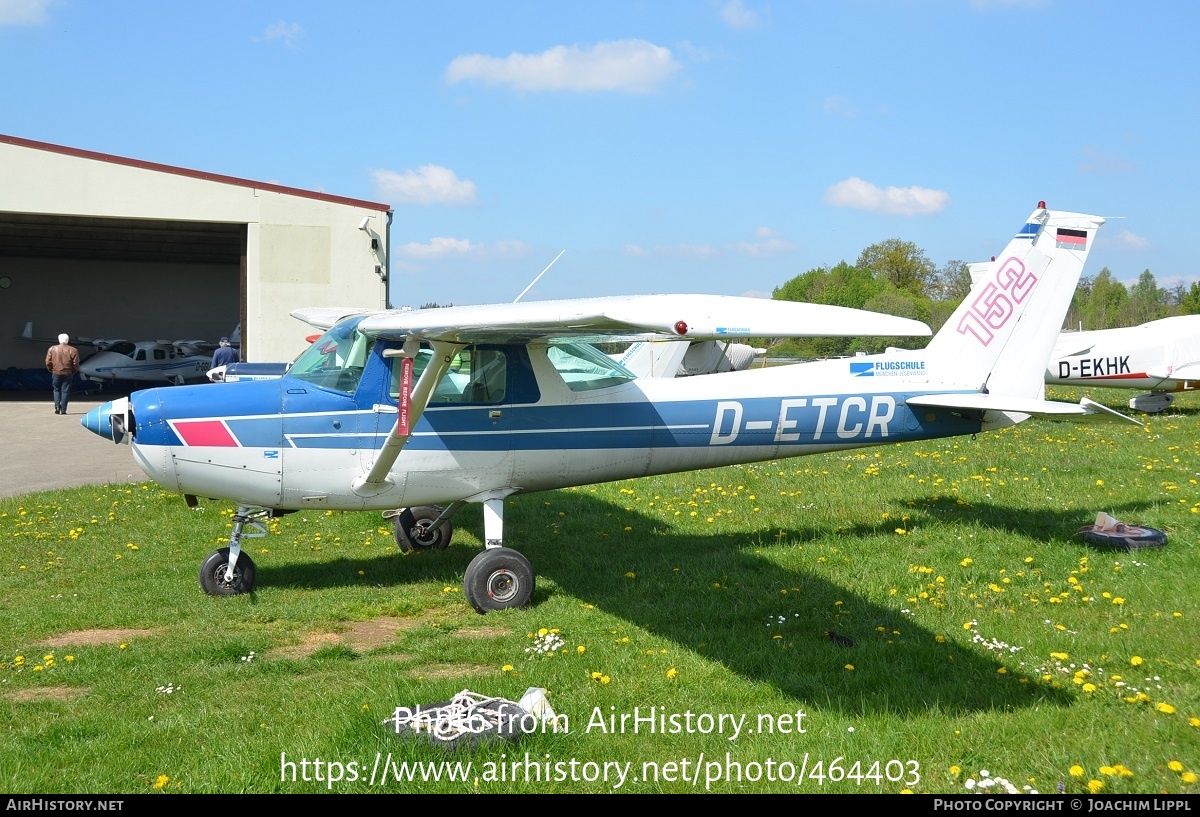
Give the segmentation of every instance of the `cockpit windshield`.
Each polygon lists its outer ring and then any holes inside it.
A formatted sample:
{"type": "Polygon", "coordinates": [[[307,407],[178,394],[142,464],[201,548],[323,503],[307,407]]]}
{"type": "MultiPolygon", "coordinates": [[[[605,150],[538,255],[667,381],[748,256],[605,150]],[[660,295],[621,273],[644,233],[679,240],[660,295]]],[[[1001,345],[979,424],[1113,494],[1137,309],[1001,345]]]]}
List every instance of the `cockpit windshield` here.
{"type": "Polygon", "coordinates": [[[294,361],[287,371],[289,376],[317,386],[346,394],[353,394],[356,390],[375,341],[356,330],[363,317],[359,316],[339,322],[316,341],[294,361]]]}

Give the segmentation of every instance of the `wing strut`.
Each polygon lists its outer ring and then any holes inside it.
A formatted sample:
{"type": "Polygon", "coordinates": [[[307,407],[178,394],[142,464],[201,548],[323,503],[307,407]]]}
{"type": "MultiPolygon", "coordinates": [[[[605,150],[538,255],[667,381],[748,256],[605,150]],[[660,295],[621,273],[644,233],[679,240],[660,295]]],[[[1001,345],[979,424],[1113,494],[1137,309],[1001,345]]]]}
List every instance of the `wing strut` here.
{"type": "MultiPolygon", "coordinates": [[[[399,410],[396,423],[389,433],[373,464],[368,472],[356,478],[352,484],[354,492],[361,495],[368,495],[382,492],[390,488],[393,482],[389,474],[397,458],[407,443],[431,396],[436,385],[447,372],[454,357],[466,345],[439,341],[430,341],[433,357],[418,379],[406,404],[405,383],[400,384],[399,410]]],[[[391,349],[384,351],[384,357],[400,357],[412,360],[419,348],[417,338],[410,338],[401,349],[391,349]]]]}

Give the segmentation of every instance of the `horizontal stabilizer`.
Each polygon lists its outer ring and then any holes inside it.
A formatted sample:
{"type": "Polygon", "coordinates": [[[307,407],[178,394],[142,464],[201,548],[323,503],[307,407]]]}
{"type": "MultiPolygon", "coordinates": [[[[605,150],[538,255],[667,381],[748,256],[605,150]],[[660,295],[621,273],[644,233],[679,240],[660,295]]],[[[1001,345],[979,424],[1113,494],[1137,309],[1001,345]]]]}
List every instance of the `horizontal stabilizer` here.
{"type": "Polygon", "coordinates": [[[915,406],[967,411],[986,411],[1018,413],[1046,419],[1077,419],[1112,420],[1117,419],[1140,425],[1144,425],[1138,421],[1084,397],[1076,404],[1006,395],[997,395],[978,393],[943,393],[910,397],[906,401],[908,405],[915,406]]]}

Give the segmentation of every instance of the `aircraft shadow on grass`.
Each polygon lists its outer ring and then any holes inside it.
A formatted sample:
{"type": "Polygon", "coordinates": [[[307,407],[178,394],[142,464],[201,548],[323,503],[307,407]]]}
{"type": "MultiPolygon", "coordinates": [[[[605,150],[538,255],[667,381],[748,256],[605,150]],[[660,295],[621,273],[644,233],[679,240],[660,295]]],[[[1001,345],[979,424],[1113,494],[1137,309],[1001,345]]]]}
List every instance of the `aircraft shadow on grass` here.
{"type": "MultiPolygon", "coordinates": [[[[962,645],[962,632],[944,633],[945,641],[900,610],[912,605],[881,606],[843,585],[807,570],[783,568],[758,552],[773,534],[747,531],[731,536],[675,532],[669,523],[586,496],[561,497],[562,515],[547,516],[542,502],[517,502],[509,509],[512,530],[527,554],[542,565],[542,582],[533,598],[534,606],[559,593],[569,594],[656,636],[720,664],[749,681],[771,684],[789,697],[854,713],[920,714],[935,708],[945,712],[971,712],[1070,703],[1068,693],[1039,684],[1036,671],[997,673],[1005,664],[962,645]],[[872,676],[878,682],[866,691],[848,682],[847,663],[863,671],[886,664],[888,672],[872,676]],[[839,647],[825,633],[831,629],[854,639],[851,647],[839,647]]],[[[476,549],[451,545],[447,550],[309,564],[259,567],[259,587],[325,588],[359,584],[362,569],[383,585],[433,581],[455,586],[476,549]]],[[[1087,512],[1051,510],[1030,512],[991,504],[958,505],[952,501],[928,511],[904,507],[914,526],[927,514],[954,525],[968,525],[1085,549],[1090,546],[1071,537],[1087,512]]],[[[823,530],[800,527],[786,533],[795,546],[838,544],[823,530]]],[[[842,530],[849,536],[896,535],[875,527],[860,526],[842,530]]],[[[480,514],[467,511],[458,521],[468,531],[481,527],[480,514]]],[[[1116,515],[1137,513],[1135,504],[1121,503],[1107,509],[1116,515]]],[[[851,560],[846,570],[853,574],[853,552],[842,551],[851,560]]]]}

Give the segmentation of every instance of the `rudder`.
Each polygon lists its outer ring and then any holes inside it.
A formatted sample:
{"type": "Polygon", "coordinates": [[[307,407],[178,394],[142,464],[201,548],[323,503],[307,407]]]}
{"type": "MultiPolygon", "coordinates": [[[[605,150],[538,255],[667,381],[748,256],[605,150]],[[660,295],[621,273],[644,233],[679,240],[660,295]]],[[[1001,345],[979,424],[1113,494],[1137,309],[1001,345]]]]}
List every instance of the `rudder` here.
{"type": "Polygon", "coordinates": [[[1044,394],[1044,374],[1096,233],[1105,220],[1098,216],[1046,209],[1041,202],[1001,255],[979,276],[978,282],[924,351],[932,380],[988,393],[1038,398],[1044,394]]]}

